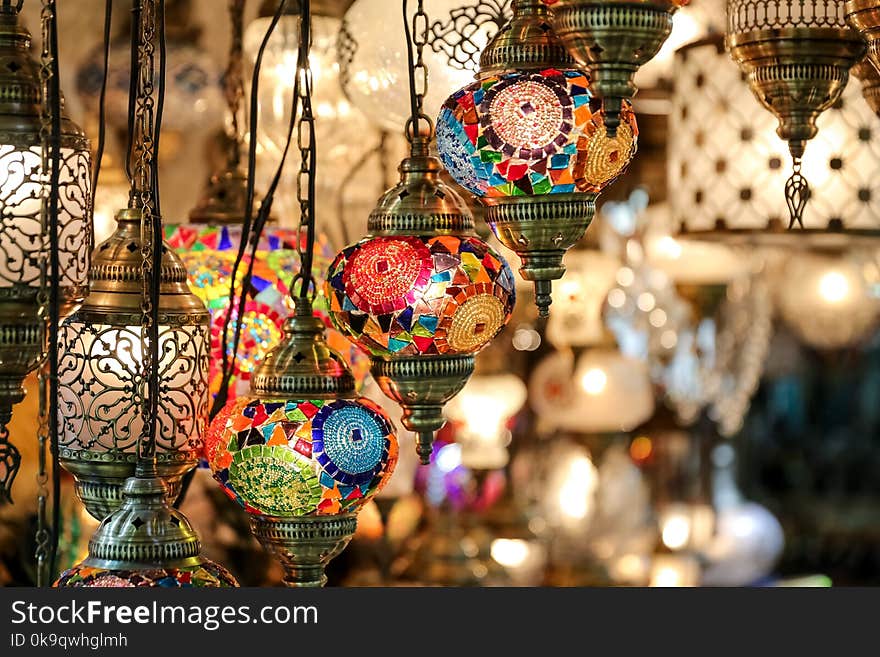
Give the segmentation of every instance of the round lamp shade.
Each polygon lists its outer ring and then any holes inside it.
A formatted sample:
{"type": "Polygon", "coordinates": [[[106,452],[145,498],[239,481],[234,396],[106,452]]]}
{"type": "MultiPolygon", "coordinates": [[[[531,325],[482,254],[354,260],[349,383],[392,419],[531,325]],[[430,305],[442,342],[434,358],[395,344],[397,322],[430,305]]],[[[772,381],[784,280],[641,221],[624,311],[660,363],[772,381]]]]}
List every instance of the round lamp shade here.
{"type": "MultiPolygon", "coordinates": [[[[289,286],[299,269],[296,230],[271,227],[264,230],[256,252],[242,326],[237,358],[232,359],[233,373],[229,388],[229,400],[246,393],[254,370],[267,353],[280,342],[284,320],[293,309],[289,286]]],[[[229,297],[231,277],[241,238],[241,227],[185,224],[165,226],[166,239],[187,267],[189,287],[206,305],[211,315],[211,351],[209,380],[211,392],[215,395],[222,383],[223,327],[229,313],[229,297]]],[[[370,363],[340,334],[332,328],[327,331],[327,339],[331,346],[345,354],[359,382],[365,377],[370,363]]],[[[315,247],[315,270],[317,274],[319,293],[323,286],[321,277],[331,259],[333,252],[326,238],[319,235],[315,247]]],[[[320,292],[314,304],[317,313],[329,322],[327,298],[320,292]]],[[[242,261],[237,273],[239,291],[250,260],[249,252],[242,261]]],[[[227,346],[231,347],[236,323],[230,320],[227,346]]],[[[233,308],[233,321],[237,314],[237,308],[233,308]]]]}
{"type": "Polygon", "coordinates": [[[804,229],[787,231],[789,213],[783,191],[792,166],[787,144],[776,135],[777,120],[758,103],[718,38],[683,47],[676,55],[673,98],[669,124],[669,196],[676,229],[691,236],[736,241],[803,245],[808,243],[835,244],[854,238],[880,236],[880,190],[875,173],[880,165],[880,121],[863,100],[858,80],[850,80],[839,102],[818,117],[818,134],[807,142],[802,171],[810,186],[811,195],[803,216],[804,229]]]}
{"type": "Polygon", "coordinates": [[[64,572],[54,585],[61,588],[122,588],[145,587],[174,588],[206,588],[237,587],[238,583],[228,571],[218,564],[205,560],[204,563],[189,567],[171,568],[159,568],[143,570],[128,570],[108,569],[82,565],[76,566],[64,572]]]}
{"type": "Polygon", "coordinates": [[[337,328],[368,353],[378,356],[403,356],[457,354],[472,354],[485,347],[510,319],[515,299],[513,274],[506,262],[477,237],[463,236],[389,236],[367,238],[341,252],[330,267],[326,288],[332,318],[337,328]]]}
{"type": "Polygon", "coordinates": [[[795,252],[789,255],[776,281],[776,300],[781,316],[797,335],[807,344],[820,349],[835,349],[854,345],[872,334],[880,319],[880,261],[876,250],[855,250],[838,254],[803,252],[795,252]]]}
{"type": "Polygon", "coordinates": [[[588,74],[575,70],[546,69],[539,71],[518,71],[486,76],[456,92],[444,103],[437,121],[437,145],[444,166],[458,183],[478,196],[504,197],[599,191],[616,179],[634,157],[638,130],[631,108],[625,107],[617,136],[612,138],[606,135],[602,112],[592,112],[588,74]]]}
{"type": "Polygon", "coordinates": [[[216,416],[204,450],[210,466],[225,493],[253,515],[285,518],[305,516],[346,514],[357,510],[377,493],[391,475],[397,459],[397,443],[392,424],[380,407],[365,398],[328,400],[269,400],[243,397],[231,403],[229,412],[216,416]]]}

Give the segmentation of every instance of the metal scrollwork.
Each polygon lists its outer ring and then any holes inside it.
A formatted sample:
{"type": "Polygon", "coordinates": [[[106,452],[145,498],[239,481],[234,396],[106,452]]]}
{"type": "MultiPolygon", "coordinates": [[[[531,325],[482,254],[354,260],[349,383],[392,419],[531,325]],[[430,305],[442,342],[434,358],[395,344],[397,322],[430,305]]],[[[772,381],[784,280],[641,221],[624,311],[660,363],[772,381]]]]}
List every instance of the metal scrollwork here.
{"type": "Polygon", "coordinates": [[[429,28],[428,43],[434,52],[446,54],[449,66],[456,69],[476,72],[479,66],[479,55],[486,44],[504,25],[512,15],[509,0],[480,0],[474,4],[465,5],[451,10],[445,18],[433,21],[429,28]]]}

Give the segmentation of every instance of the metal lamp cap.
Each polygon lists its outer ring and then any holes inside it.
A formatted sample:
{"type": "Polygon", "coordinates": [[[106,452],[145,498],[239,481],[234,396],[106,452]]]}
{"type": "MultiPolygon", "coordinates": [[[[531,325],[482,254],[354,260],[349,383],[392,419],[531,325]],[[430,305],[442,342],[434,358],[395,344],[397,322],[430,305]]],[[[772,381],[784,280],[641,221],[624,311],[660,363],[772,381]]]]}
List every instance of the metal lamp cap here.
{"type": "Polygon", "coordinates": [[[400,182],[383,195],[369,217],[368,230],[371,235],[399,235],[473,234],[474,230],[474,220],[468,206],[459,194],[442,180],[443,165],[439,159],[429,154],[427,143],[423,138],[414,139],[412,153],[399,164],[400,182]]]}
{"type": "Polygon", "coordinates": [[[243,223],[247,208],[247,174],[239,167],[229,167],[212,175],[203,196],[196,204],[189,216],[190,223],[198,224],[227,225],[239,225],[243,223]]]}
{"type": "MultiPolygon", "coordinates": [[[[94,249],[90,270],[91,290],[81,308],[81,313],[99,313],[140,312],[143,290],[143,257],[141,251],[142,242],[140,225],[141,209],[128,208],[119,211],[116,215],[117,227],[113,234],[94,249]]],[[[187,282],[187,271],[182,261],[163,240],[162,247],[159,313],[191,314],[207,316],[207,311],[201,300],[190,291],[187,282]]]]}
{"type": "Polygon", "coordinates": [[[540,0],[513,0],[513,17],[492,39],[481,54],[479,75],[491,75],[514,70],[539,70],[549,68],[570,68],[574,66],[574,61],[552,27],[552,11],[540,0]]]}
{"type": "Polygon", "coordinates": [[[167,503],[165,483],[160,479],[132,477],[126,480],[123,490],[123,501],[120,508],[104,519],[89,542],[89,554],[82,564],[94,567],[121,570],[177,568],[195,565],[201,562],[201,547],[199,538],[186,517],[167,503]]]}
{"type": "Polygon", "coordinates": [[[319,399],[350,397],[355,395],[355,380],[342,355],[329,347],[325,339],[325,328],[321,320],[313,316],[311,304],[307,299],[296,298],[296,312],[287,319],[283,327],[284,335],[279,345],[268,353],[254,373],[251,384],[251,392],[263,398],[276,399],[280,398],[319,399]]]}

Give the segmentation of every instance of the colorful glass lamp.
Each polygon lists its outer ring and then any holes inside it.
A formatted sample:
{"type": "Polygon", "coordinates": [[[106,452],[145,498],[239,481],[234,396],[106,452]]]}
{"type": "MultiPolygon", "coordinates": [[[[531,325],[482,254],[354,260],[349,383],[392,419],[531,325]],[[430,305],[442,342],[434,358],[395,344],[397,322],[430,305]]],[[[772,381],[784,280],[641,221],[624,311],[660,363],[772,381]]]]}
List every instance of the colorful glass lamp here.
{"type": "Polygon", "coordinates": [[[347,545],[356,530],[356,512],[386,484],[396,464],[398,446],[391,421],[379,407],[367,399],[355,396],[355,379],[342,357],[325,343],[323,323],[313,315],[309,300],[298,298],[295,313],[285,322],[285,338],[259,365],[252,380],[251,395],[229,402],[214,420],[204,449],[211,468],[225,493],[248,511],[254,536],[283,564],[287,586],[322,586],[326,581],[323,567],[347,545]]]}
{"type": "Polygon", "coordinates": [[[553,31],[550,10],[540,0],[514,0],[514,16],[482,53],[477,81],[453,94],[444,104],[437,122],[437,144],[444,166],[458,183],[481,198],[488,207],[486,219],[501,242],[522,258],[521,276],[535,283],[536,301],[541,316],[548,317],[551,300],[551,281],[564,275],[564,253],[582,238],[594,215],[596,195],[625,169],[636,151],[637,126],[631,108],[625,103],[621,111],[623,120],[613,139],[606,134],[603,113],[593,111],[589,74],[572,68],[571,58],[553,31]]]}
{"type": "Polygon", "coordinates": [[[514,278],[508,264],[474,233],[472,216],[460,196],[440,179],[442,167],[438,159],[429,155],[426,138],[414,138],[411,155],[400,164],[401,182],[384,194],[369,218],[369,236],[339,253],[328,271],[326,289],[335,326],[372,358],[372,374],[385,394],[402,405],[404,427],[419,434],[417,450],[424,465],[430,461],[434,432],[444,425],[442,406],[460,391],[474,370],[474,357],[509,321],[515,300],[514,278]]]}

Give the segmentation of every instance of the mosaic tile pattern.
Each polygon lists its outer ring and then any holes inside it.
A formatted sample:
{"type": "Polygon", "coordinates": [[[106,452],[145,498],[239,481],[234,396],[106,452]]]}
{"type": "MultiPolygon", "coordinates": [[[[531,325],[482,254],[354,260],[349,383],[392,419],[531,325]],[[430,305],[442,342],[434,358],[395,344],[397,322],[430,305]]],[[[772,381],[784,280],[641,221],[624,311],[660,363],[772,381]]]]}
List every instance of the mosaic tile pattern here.
{"type": "Polygon", "coordinates": [[[355,511],[379,491],[390,477],[397,460],[398,447],[392,423],[379,407],[365,398],[353,400],[268,401],[243,397],[232,402],[217,416],[206,436],[206,456],[215,477],[227,494],[251,513],[274,517],[287,517],[311,515],[331,515],[355,511]]]}
{"type": "Polygon", "coordinates": [[[342,251],[331,266],[326,285],[332,320],[337,327],[364,350],[376,356],[404,356],[475,353],[487,344],[508,322],[515,302],[514,278],[511,269],[502,258],[477,237],[438,236],[434,237],[382,237],[368,238],[342,251]]]}
{"type": "Polygon", "coordinates": [[[513,72],[481,79],[455,93],[444,103],[437,121],[437,140],[440,157],[448,171],[458,183],[480,196],[525,196],[557,193],[598,192],[623,172],[635,154],[638,130],[630,105],[625,105],[622,123],[615,138],[607,137],[601,110],[591,111],[592,95],[587,74],[574,70],[547,69],[539,72],[513,72]]]}
{"type": "Polygon", "coordinates": [[[208,561],[201,565],[182,568],[161,568],[142,570],[111,570],[80,565],[63,572],[53,586],[57,587],[97,587],[120,588],[143,587],[179,588],[224,587],[237,587],[238,583],[228,571],[218,564],[208,561]]]}
{"type": "MultiPolygon", "coordinates": [[[[289,287],[300,266],[299,256],[296,249],[297,231],[288,229],[266,228],[257,249],[244,317],[239,348],[229,392],[229,399],[248,392],[251,374],[262,359],[280,340],[284,321],[293,309],[289,287]]],[[[223,325],[228,311],[231,276],[240,242],[241,230],[239,226],[170,225],[165,227],[166,239],[188,268],[190,289],[205,302],[211,314],[211,363],[209,377],[210,391],[215,395],[221,384],[223,347],[222,342],[223,325]]],[[[342,354],[351,365],[356,379],[360,384],[369,369],[369,361],[341,335],[332,328],[321,278],[334,253],[325,237],[319,235],[316,241],[314,268],[318,286],[318,295],[315,301],[316,314],[322,318],[328,328],[327,342],[342,354]]],[[[247,255],[238,269],[237,286],[239,291],[249,260],[247,255]]],[[[232,344],[234,324],[230,324],[228,345],[232,344]]]]}

